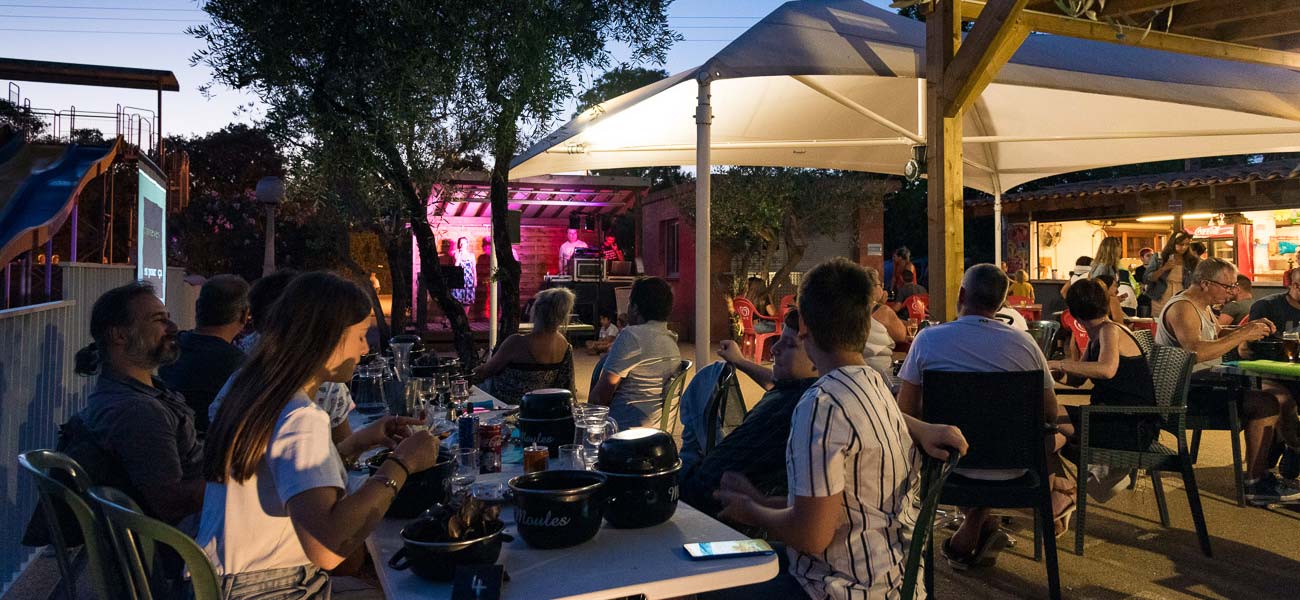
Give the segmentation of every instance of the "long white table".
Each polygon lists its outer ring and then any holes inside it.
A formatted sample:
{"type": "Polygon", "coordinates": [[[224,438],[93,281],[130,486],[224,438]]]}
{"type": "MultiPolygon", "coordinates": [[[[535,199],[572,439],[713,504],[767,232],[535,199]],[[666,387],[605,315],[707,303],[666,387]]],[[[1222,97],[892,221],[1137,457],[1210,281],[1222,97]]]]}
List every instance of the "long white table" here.
{"type": "MultiPolygon", "coordinates": [[[[776,555],[697,561],[690,560],[681,546],[686,543],[744,539],[744,535],[681,502],[671,520],[654,527],[638,529],[617,529],[604,525],[594,539],[569,549],[539,550],[528,547],[514,528],[513,508],[508,507],[501,512],[507,531],[516,539],[504,545],[498,564],[503,565],[510,579],[503,587],[503,599],[541,598],[599,600],[642,594],[649,598],[668,598],[767,581],[779,574],[776,555]]],[[[395,600],[413,598],[451,598],[451,584],[426,581],[409,571],[389,568],[388,561],[402,546],[400,531],[409,520],[385,519],[365,541],[387,598],[395,600]]],[[[478,482],[505,481],[519,473],[519,465],[505,465],[507,473],[480,475],[478,482]]]]}

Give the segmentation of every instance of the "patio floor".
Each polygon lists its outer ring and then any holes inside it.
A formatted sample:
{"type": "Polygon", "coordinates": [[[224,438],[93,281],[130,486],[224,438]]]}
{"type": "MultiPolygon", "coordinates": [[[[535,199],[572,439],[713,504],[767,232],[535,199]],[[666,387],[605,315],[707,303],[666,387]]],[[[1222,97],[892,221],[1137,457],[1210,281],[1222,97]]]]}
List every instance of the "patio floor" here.
{"type": "MultiPolygon", "coordinates": [[[[1199,550],[1181,480],[1171,475],[1163,478],[1173,527],[1161,528],[1150,479],[1143,477],[1134,491],[1122,491],[1106,504],[1089,504],[1085,557],[1073,554],[1074,529],[1060,539],[1059,563],[1063,597],[1075,599],[1266,599],[1296,598],[1300,591],[1300,507],[1240,508],[1235,505],[1228,438],[1224,432],[1206,432],[1196,473],[1215,556],[1207,559],[1199,550]]],[[[936,596],[981,599],[1047,598],[1044,566],[1032,560],[1032,532],[1027,513],[1010,512],[1017,545],[1004,551],[994,567],[955,574],[940,558],[936,570],[936,596]]],[[[44,600],[52,592],[57,575],[51,558],[39,558],[0,600],[44,600]]],[[[582,400],[597,358],[579,350],[575,355],[575,374],[582,400]]],[[[755,403],[762,393],[744,376],[740,378],[747,403],[755,403]]],[[[692,345],[681,344],[682,357],[694,356],[692,345]]],[[[949,533],[940,531],[937,540],[945,539],[949,533]]]]}

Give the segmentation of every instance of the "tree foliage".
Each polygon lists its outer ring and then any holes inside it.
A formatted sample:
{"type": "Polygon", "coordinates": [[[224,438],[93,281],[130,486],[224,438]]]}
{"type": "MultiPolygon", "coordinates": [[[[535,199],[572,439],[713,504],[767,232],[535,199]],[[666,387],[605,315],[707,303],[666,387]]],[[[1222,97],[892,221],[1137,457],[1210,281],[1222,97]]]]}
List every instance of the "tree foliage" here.
{"type": "Polygon", "coordinates": [[[30,109],[21,107],[7,100],[0,99],[0,128],[7,126],[15,131],[20,132],[30,139],[42,133],[47,126],[41,118],[32,113],[30,109]]]}

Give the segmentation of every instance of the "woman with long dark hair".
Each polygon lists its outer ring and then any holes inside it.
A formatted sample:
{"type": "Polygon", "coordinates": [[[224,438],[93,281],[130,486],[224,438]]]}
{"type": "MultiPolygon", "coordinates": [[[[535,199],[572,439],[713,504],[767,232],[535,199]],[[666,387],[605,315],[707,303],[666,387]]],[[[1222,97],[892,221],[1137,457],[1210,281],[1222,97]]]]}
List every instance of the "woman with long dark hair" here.
{"type": "Polygon", "coordinates": [[[207,483],[197,539],[222,577],[223,595],[228,599],[273,597],[280,599],[329,598],[330,584],[326,570],[334,569],[358,551],[410,474],[432,467],[438,456],[438,440],[426,431],[411,434],[405,426],[419,421],[389,417],[356,432],[337,446],[331,441],[329,416],[311,398],[322,382],[347,382],[368,346],[365,340],[371,307],[368,297],[358,286],[331,273],[315,272],[295,277],[273,307],[269,322],[247,363],[232,379],[210,429],[204,450],[203,473],[207,483]],[[391,459],[351,494],[345,494],[346,473],[340,453],[352,454],[379,445],[395,447],[391,459]]]}
{"type": "Polygon", "coordinates": [[[1191,236],[1183,231],[1177,231],[1170,236],[1162,252],[1152,257],[1151,261],[1147,266],[1144,278],[1145,294],[1152,299],[1152,315],[1159,315],[1163,307],[1172,297],[1185,289],[1191,284],[1193,271],[1200,259],[1190,250],[1191,236]]]}

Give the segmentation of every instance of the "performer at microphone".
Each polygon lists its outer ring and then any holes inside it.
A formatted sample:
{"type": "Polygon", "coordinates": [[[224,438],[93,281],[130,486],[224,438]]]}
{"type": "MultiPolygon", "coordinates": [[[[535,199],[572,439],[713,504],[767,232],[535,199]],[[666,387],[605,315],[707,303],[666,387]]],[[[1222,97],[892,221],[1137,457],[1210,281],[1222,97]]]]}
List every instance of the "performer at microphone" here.
{"type": "Polygon", "coordinates": [[[571,260],[575,251],[580,248],[584,249],[588,247],[587,243],[578,238],[578,231],[575,229],[567,229],[567,241],[562,244],[559,251],[560,267],[561,273],[568,273],[571,268],[571,260]]]}
{"type": "Polygon", "coordinates": [[[604,241],[601,247],[601,251],[604,259],[611,261],[624,261],[625,257],[624,252],[618,247],[616,239],[614,235],[610,234],[605,236],[604,241]]]}

